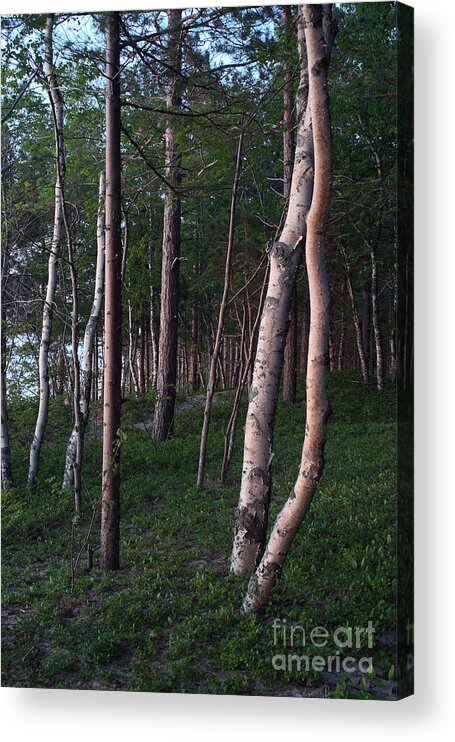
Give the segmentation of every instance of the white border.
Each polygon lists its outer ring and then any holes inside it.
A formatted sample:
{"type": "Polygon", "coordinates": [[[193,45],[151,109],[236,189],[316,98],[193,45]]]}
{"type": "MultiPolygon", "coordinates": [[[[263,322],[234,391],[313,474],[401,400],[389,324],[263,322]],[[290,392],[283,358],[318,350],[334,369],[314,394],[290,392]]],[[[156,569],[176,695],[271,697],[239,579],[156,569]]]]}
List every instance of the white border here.
{"type": "MultiPolygon", "coordinates": [[[[306,699],[168,695],[103,692],[2,689],[0,696],[2,726],[7,738],[73,742],[97,739],[121,740],[140,739],[204,739],[230,740],[262,737],[278,739],[328,738],[339,741],[356,739],[426,741],[430,735],[443,740],[449,737],[445,730],[453,720],[453,642],[455,609],[453,596],[454,574],[450,568],[453,552],[455,515],[452,465],[455,459],[454,440],[454,405],[455,339],[453,315],[455,231],[454,168],[453,64],[455,16],[453,0],[415,0],[416,84],[416,384],[416,696],[398,703],[306,699]]],[[[9,1],[2,4],[2,13],[107,9],[185,6],[184,2],[150,3],[95,0],[90,4],[81,0],[9,1]]],[[[194,6],[223,4],[200,2],[194,6]]]]}

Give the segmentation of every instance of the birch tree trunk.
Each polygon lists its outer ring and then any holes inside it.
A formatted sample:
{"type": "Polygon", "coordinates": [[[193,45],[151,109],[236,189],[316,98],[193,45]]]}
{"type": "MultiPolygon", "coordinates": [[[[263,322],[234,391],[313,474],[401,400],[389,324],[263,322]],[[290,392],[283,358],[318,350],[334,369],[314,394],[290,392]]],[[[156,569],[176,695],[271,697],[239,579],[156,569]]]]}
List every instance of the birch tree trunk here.
{"type": "Polygon", "coordinates": [[[50,390],[49,383],[49,348],[51,340],[54,303],[57,280],[57,266],[60,252],[64,222],[64,198],[63,194],[65,167],[63,127],[63,98],[55,76],[53,53],[53,31],[55,19],[54,13],[47,16],[44,40],[44,68],[54,123],[55,143],[56,178],[55,187],[53,233],[48,262],[48,277],[46,293],[43,309],[42,328],[38,362],[39,384],[39,405],[35,429],[30,451],[28,479],[28,486],[33,487],[36,482],[38,472],[39,460],[48,414],[50,390]]]}
{"type": "Polygon", "coordinates": [[[63,192],[64,210],[64,222],[66,234],[68,251],[68,263],[70,272],[72,295],[71,328],[72,365],[73,375],[73,403],[74,429],[76,436],[76,453],[73,468],[73,477],[74,501],[76,513],[80,513],[82,504],[81,497],[82,442],[82,414],[80,406],[81,402],[81,377],[79,357],[79,313],[77,273],[73,243],[67,216],[65,198],[63,192]]]}
{"type": "Polygon", "coordinates": [[[290,305],[296,276],[302,257],[307,214],[311,201],[313,182],[313,143],[308,97],[308,79],[303,18],[300,12],[296,23],[300,66],[300,76],[296,99],[297,128],[293,172],[286,220],[280,238],[269,247],[269,281],[260,324],[245,427],[244,450],[240,496],[235,518],[233,550],[231,560],[231,571],[236,574],[250,573],[256,566],[262,554],[265,542],[271,487],[271,468],[273,453],[273,432],[279,384],[289,320],[290,305]]]}
{"type": "MultiPolygon", "coordinates": [[[[156,440],[165,440],[173,434],[177,373],[178,321],[181,206],[181,198],[179,193],[181,181],[179,148],[177,142],[172,117],[169,117],[165,134],[165,176],[169,185],[165,195],[162,262],[159,349],[157,380],[157,395],[154,414],[153,435],[156,440]]],[[[168,54],[169,78],[167,94],[167,110],[175,110],[181,106],[181,80],[180,76],[182,56],[181,36],[182,32],[182,10],[173,9],[168,11],[168,54]]]]}
{"type": "Polygon", "coordinates": [[[376,247],[370,243],[371,275],[371,287],[372,309],[372,319],[376,353],[376,380],[378,390],[383,390],[384,386],[384,371],[383,346],[380,323],[379,308],[378,283],[378,271],[376,251],[376,247]]]}
{"type": "Polygon", "coordinates": [[[325,262],[325,236],[329,214],[332,174],[332,153],[331,132],[327,85],[327,66],[326,47],[322,24],[322,5],[303,5],[309,74],[309,98],[311,108],[315,166],[313,199],[307,219],[306,250],[306,260],[310,297],[310,327],[307,378],[307,409],[305,433],[300,469],[294,488],[273,527],[265,553],[257,570],[250,580],[247,593],[242,607],[244,612],[259,611],[264,607],[279,576],[293,540],[304,517],[309,508],[323,471],[326,424],[331,411],[327,393],[327,372],[331,298],[325,262]]]}
{"type": "Polygon", "coordinates": [[[81,369],[80,412],[80,432],[74,425],[67,447],[62,488],[66,490],[74,487],[74,467],[76,463],[79,431],[80,460],[82,461],[84,439],[89,417],[90,401],[92,385],[92,377],[94,366],[93,360],[97,358],[96,338],[98,325],[102,307],[104,287],[105,233],[105,175],[104,171],[100,174],[99,185],[99,195],[97,225],[97,255],[95,277],[94,296],[89,318],[85,330],[84,337],[81,369]]]}
{"type": "Polygon", "coordinates": [[[6,343],[5,328],[6,324],[3,315],[3,306],[2,308],[1,335],[1,485],[3,489],[10,489],[13,485],[13,480],[11,462],[11,456],[9,438],[6,385],[6,343]]]}
{"type": "Polygon", "coordinates": [[[234,242],[236,204],[241,168],[243,141],[243,131],[240,132],[238,143],[235,171],[232,189],[229,224],[228,242],[226,256],[223,294],[221,300],[218,319],[218,323],[213,352],[210,364],[209,377],[206,392],[206,398],[201,436],[197,484],[199,489],[204,485],[205,473],[206,451],[210,421],[212,404],[216,381],[216,370],[220,352],[231,274],[232,257],[234,242]]]}
{"type": "Polygon", "coordinates": [[[120,147],[121,129],[120,102],[120,12],[111,12],[107,14],[106,37],[106,181],[105,296],[104,329],[105,335],[103,401],[103,446],[100,557],[101,567],[105,569],[115,569],[119,568],[120,482],[120,434],[121,412],[122,333],[121,316],[121,269],[122,255],[121,232],[121,151],[120,147]]]}
{"type": "MultiPolygon", "coordinates": [[[[140,391],[138,377],[135,364],[136,348],[135,335],[133,331],[132,309],[130,297],[128,299],[128,362],[130,373],[130,377],[133,383],[135,396],[137,400],[140,395],[140,391]]],[[[129,292],[130,290],[130,284],[129,286],[129,292]]]]}
{"type": "Polygon", "coordinates": [[[1,408],[1,487],[6,490],[14,485],[13,479],[11,461],[11,455],[9,437],[9,428],[7,404],[7,391],[6,382],[8,359],[6,333],[7,326],[4,307],[3,303],[5,299],[9,275],[9,248],[6,238],[2,248],[1,283],[2,298],[1,307],[1,401],[0,399],[1,408]]]}

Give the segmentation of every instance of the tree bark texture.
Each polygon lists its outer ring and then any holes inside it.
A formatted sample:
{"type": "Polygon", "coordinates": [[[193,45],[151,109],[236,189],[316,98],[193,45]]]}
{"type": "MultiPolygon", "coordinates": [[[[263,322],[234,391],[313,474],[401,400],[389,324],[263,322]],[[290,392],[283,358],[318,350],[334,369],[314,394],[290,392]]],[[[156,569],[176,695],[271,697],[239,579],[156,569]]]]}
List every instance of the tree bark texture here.
{"type": "Polygon", "coordinates": [[[308,77],[303,20],[300,14],[297,24],[298,47],[300,63],[300,77],[296,100],[297,123],[294,165],[286,219],[280,238],[269,247],[269,281],[259,329],[257,347],[250,388],[249,401],[245,427],[244,450],[240,495],[235,517],[234,540],[231,561],[231,571],[237,574],[250,573],[256,566],[264,549],[271,489],[271,467],[273,455],[273,433],[279,383],[282,369],[284,349],[288,328],[290,307],[297,271],[302,258],[307,213],[310,206],[313,186],[313,141],[308,101],[308,77]]]}
{"type": "MultiPolygon", "coordinates": [[[[177,370],[179,282],[181,205],[181,198],[179,193],[181,181],[179,148],[171,115],[168,120],[165,135],[165,176],[169,186],[166,191],[164,210],[161,287],[159,350],[157,378],[157,396],[154,415],[153,435],[156,440],[165,440],[173,434],[176,392],[177,370]]],[[[168,54],[169,76],[167,95],[167,110],[175,110],[181,107],[181,57],[182,10],[173,9],[168,11],[168,54]]]]}
{"type": "Polygon", "coordinates": [[[309,508],[323,471],[326,424],[331,411],[327,393],[327,376],[331,297],[325,262],[325,236],[329,212],[332,176],[332,146],[327,84],[327,67],[326,46],[322,23],[323,13],[321,5],[304,5],[302,11],[308,57],[309,81],[309,99],[311,108],[315,166],[313,198],[307,220],[306,249],[306,260],[310,297],[310,324],[307,381],[307,408],[305,434],[300,468],[294,488],[273,527],[265,553],[257,570],[250,580],[243,606],[244,612],[259,611],[263,609],[279,576],[293,540],[304,517],[309,508]]]}
{"type": "MultiPolygon", "coordinates": [[[[86,325],[84,336],[81,367],[80,412],[80,423],[81,427],[79,445],[83,448],[84,438],[89,418],[90,402],[93,372],[95,371],[95,383],[97,384],[96,374],[97,362],[97,349],[96,345],[97,329],[102,308],[104,288],[105,256],[105,175],[104,171],[100,174],[99,185],[99,195],[97,225],[97,255],[95,277],[94,296],[89,318],[86,325]]],[[[78,441],[78,432],[74,427],[68,442],[66,455],[62,489],[71,489],[74,485],[74,465],[75,467],[78,441]]],[[[82,458],[82,449],[80,453],[82,458]]]]}
{"type": "Polygon", "coordinates": [[[31,446],[30,453],[28,479],[28,487],[34,487],[37,478],[40,454],[46,426],[48,414],[50,390],[49,381],[49,350],[52,332],[52,325],[57,279],[57,266],[60,253],[64,223],[64,198],[63,193],[65,170],[64,139],[63,134],[63,97],[57,82],[54,68],[53,49],[53,31],[55,19],[54,14],[48,14],[46,21],[44,44],[44,69],[54,124],[56,173],[54,207],[53,233],[48,262],[48,276],[46,294],[43,307],[43,314],[38,363],[39,383],[39,405],[34,435],[31,446]]]}
{"type": "Polygon", "coordinates": [[[121,232],[121,152],[120,148],[121,128],[120,105],[120,13],[111,11],[107,16],[106,39],[106,206],[105,227],[106,231],[105,246],[105,306],[104,317],[105,339],[104,364],[102,491],[101,514],[101,534],[100,555],[101,567],[105,569],[115,569],[119,568],[120,484],[120,447],[122,334],[121,315],[121,271],[122,255],[121,232]]]}
{"type": "Polygon", "coordinates": [[[3,489],[10,489],[13,485],[13,481],[9,435],[6,386],[6,340],[5,329],[6,325],[2,309],[1,334],[1,484],[3,489]]]}

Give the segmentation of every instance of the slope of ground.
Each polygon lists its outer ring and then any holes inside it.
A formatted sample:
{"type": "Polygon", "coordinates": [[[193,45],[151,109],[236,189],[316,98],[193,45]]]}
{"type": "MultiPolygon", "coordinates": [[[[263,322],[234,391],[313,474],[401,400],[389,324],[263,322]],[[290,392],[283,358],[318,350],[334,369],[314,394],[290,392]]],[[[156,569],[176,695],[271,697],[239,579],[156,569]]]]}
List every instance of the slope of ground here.
{"type": "MultiPolygon", "coordinates": [[[[203,492],[195,488],[202,406],[184,404],[177,416],[174,440],[154,444],[144,423],[151,418],[152,399],[126,400],[123,412],[121,569],[112,575],[100,572],[95,551],[92,570],[88,572],[86,551],[82,551],[71,591],[71,560],[83,545],[100,489],[101,427],[95,425],[87,444],[83,494],[85,507],[81,521],[73,522],[70,497],[59,490],[65,442],[71,423],[66,405],[52,404],[38,488],[32,495],[25,491],[28,449],[34,420],[30,404],[12,404],[10,411],[14,468],[19,485],[3,497],[3,685],[16,686],[243,694],[391,696],[394,678],[395,564],[396,453],[395,394],[391,387],[383,392],[351,382],[345,375],[331,375],[330,394],[334,412],[329,425],[325,473],[312,509],[297,538],[266,614],[258,618],[238,613],[247,580],[229,575],[228,564],[241,469],[241,438],[245,407],[241,413],[235,455],[227,485],[218,483],[225,428],[233,395],[223,393],[213,411],[207,462],[208,481],[203,492]],[[337,655],[332,633],[338,627],[367,627],[370,620],[375,629],[374,646],[343,649],[340,656],[372,657],[373,670],[370,674],[328,672],[312,659],[337,655]],[[330,638],[322,649],[309,640],[313,627],[324,627],[330,638]],[[284,643],[283,625],[296,627],[293,646],[284,643]],[[305,656],[300,664],[289,655],[305,656]]],[[[294,482],[300,457],[305,417],[302,383],[297,405],[279,404],[275,437],[273,520],[294,482]]],[[[98,540],[98,513],[96,508],[89,540],[95,546],[98,540]]]]}

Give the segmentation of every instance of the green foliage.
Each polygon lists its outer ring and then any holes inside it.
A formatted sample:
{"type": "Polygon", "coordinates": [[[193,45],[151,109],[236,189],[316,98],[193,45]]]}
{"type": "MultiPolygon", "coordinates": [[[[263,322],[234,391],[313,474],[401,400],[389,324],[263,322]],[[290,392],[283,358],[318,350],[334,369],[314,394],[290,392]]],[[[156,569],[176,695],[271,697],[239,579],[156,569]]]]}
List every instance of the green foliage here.
{"type": "MultiPolygon", "coordinates": [[[[353,384],[337,373],[330,378],[330,394],[335,411],[328,430],[327,465],[318,495],[294,545],[267,612],[264,617],[244,616],[238,612],[247,582],[228,574],[234,508],[237,502],[241,461],[240,432],[229,481],[224,487],[217,480],[224,427],[230,410],[231,394],[223,395],[213,410],[213,432],[208,446],[208,486],[200,492],[194,487],[202,408],[178,413],[174,439],[154,445],[143,426],[152,411],[152,400],[126,400],[124,408],[122,455],[122,522],[121,569],[115,574],[100,572],[95,551],[93,572],[87,573],[84,555],[78,567],[74,595],[70,591],[70,537],[72,514],[71,497],[63,496],[58,488],[68,421],[66,409],[53,405],[37,491],[29,495],[21,484],[3,498],[4,683],[21,686],[107,688],[154,691],[280,694],[311,692],[326,683],[314,672],[274,670],[270,661],[277,650],[273,643],[273,622],[276,617],[309,627],[365,626],[370,619],[382,636],[393,630],[395,619],[396,535],[394,525],[395,497],[395,390],[380,392],[353,384]]],[[[296,406],[278,404],[272,521],[287,496],[294,479],[302,444],[304,411],[302,379],[296,406]]],[[[83,542],[91,512],[90,502],[99,496],[100,441],[90,435],[87,441],[83,496],[85,509],[75,529],[76,547],[83,542]]],[[[27,464],[19,443],[33,417],[31,407],[11,404],[13,461],[19,482],[25,482],[27,464]]],[[[377,680],[393,681],[394,651],[379,640],[372,651],[377,680]]],[[[360,686],[339,678],[334,697],[371,696],[370,678],[360,686]]],[[[90,542],[96,544],[100,525],[97,517],[90,542]]]]}

